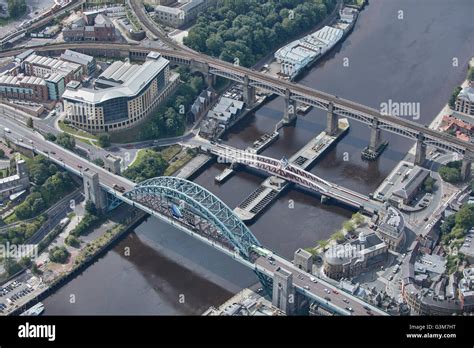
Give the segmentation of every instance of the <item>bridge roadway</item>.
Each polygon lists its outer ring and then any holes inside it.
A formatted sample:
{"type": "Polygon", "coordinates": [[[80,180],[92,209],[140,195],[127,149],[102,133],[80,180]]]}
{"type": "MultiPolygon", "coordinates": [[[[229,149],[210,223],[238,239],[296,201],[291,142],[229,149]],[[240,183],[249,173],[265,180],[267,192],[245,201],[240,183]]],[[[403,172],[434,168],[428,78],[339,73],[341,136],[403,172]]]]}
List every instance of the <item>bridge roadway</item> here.
{"type": "MultiPolygon", "coordinates": [[[[205,72],[230,79],[239,83],[249,83],[250,86],[286,97],[291,100],[316,107],[325,110],[329,110],[333,104],[333,112],[338,115],[356,120],[369,125],[377,124],[377,128],[415,140],[421,139],[425,144],[464,155],[465,153],[474,154],[474,144],[468,143],[449,135],[429,128],[412,121],[397,117],[381,114],[378,110],[301,85],[268,76],[262,73],[213,58],[206,55],[182,49],[176,50],[171,50],[138,46],[126,44],[96,43],[83,42],[79,43],[54,44],[28,47],[40,51],[57,51],[66,49],[128,52],[132,54],[144,55],[151,51],[159,52],[173,63],[178,64],[200,64],[207,68],[205,72]]],[[[11,56],[20,53],[23,49],[18,48],[0,52],[0,57],[11,56]]]]}
{"type": "Polygon", "coordinates": [[[310,275],[296,267],[290,262],[275,255],[275,264],[270,264],[266,259],[259,257],[254,264],[246,260],[232,251],[214,243],[185,227],[177,221],[162,215],[140,204],[135,203],[113,189],[114,185],[123,186],[128,192],[137,185],[126,178],[116,175],[53,143],[45,140],[40,134],[9,119],[1,118],[0,123],[2,127],[8,127],[12,132],[6,136],[17,143],[47,157],[56,164],[77,175],[83,177],[83,169],[88,168],[99,173],[100,184],[103,189],[129,204],[139,208],[148,213],[168,223],[218,249],[250,268],[271,277],[276,268],[280,266],[292,272],[294,276],[294,284],[297,291],[321,303],[341,315],[348,315],[352,314],[344,307],[352,307],[354,315],[367,315],[367,311],[364,306],[370,307],[372,312],[378,315],[386,315],[386,313],[349,294],[337,294],[331,291],[338,289],[322,279],[318,279],[318,284],[310,281],[310,275]],[[332,294],[325,294],[324,288],[330,289],[332,294]],[[342,302],[343,296],[349,300],[350,304],[342,302]],[[330,301],[325,300],[324,297],[330,297],[330,301]],[[309,286],[309,290],[304,288],[309,286]],[[22,141],[18,142],[21,137],[22,141]]]}
{"type": "Polygon", "coordinates": [[[268,157],[252,153],[221,144],[207,145],[202,144],[201,147],[208,150],[215,155],[232,163],[234,162],[246,165],[264,171],[305,187],[322,195],[328,196],[357,209],[363,209],[370,213],[375,213],[383,208],[382,203],[369,198],[369,197],[327,181],[293,164],[289,163],[285,165],[281,161],[268,157]]]}

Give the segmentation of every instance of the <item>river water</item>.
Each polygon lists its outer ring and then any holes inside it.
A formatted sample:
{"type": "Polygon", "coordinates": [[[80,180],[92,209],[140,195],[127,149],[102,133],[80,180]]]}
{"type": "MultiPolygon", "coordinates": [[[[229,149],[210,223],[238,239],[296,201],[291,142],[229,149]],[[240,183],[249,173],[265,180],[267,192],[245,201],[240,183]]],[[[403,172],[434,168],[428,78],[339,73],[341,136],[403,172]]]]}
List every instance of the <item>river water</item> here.
{"type": "MultiPolygon", "coordinates": [[[[410,102],[419,103],[421,113],[417,123],[429,124],[449,98],[453,88],[464,80],[469,58],[474,55],[472,39],[474,8],[471,0],[372,0],[361,14],[353,32],[300,80],[302,84],[379,109],[381,102],[410,102]]],[[[211,305],[217,306],[241,288],[254,284],[257,280],[251,272],[227,257],[165,224],[151,217],[85,272],[45,300],[46,314],[198,314],[211,305]],[[125,246],[132,248],[130,256],[123,255],[125,246]],[[75,295],[76,303],[69,303],[71,293],[75,295]]],[[[262,244],[289,259],[298,247],[310,246],[332,234],[352,212],[337,206],[321,205],[317,198],[296,190],[290,190],[273,204],[250,228],[262,244]]],[[[367,127],[352,120],[350,133],[314,167],[312,172],[328,180],[366,194],[374,190],[414,143],[384,132],[383,136],[390,144],[376,164],[361,161],[360,152],[368,143],[369,131],[367,127]]],[[[280,139],[262,154],[276,158],[289,157],[325,128],[325,113],[314,109],[308,114],[298,119],[295,126],[282,129],[280,139]]],[[[243,171],[238,173],[223,185],[216,185],[214,178],[224,167],[220,164],[214,164],[194,180],[215,193],[233,209],[263,181],[263,177],[243,171]]],[[[275,124],[282,118],[283,98],[276,98],[235,127],[226,140],[229,145],[245,148],[263,133],[273,131],[275,124]]]]}

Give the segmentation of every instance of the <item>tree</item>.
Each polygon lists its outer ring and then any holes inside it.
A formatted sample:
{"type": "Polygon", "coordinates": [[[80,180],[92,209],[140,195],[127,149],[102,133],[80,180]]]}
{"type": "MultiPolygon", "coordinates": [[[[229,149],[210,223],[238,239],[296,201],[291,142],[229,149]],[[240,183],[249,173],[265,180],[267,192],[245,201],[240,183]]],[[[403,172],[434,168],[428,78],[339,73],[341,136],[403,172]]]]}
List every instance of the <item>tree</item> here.
{"type": "Polygon", "coordinates": [[[98,142],[99,146],[104,148],[110,146],[111,142],[110,134],[108,133],[102,133],[98,135],[98,142]]]}
{"type": "Polygon", "coordinates": [[[30,268],[32,264],[32,262],[30,258],[26,256],[22,258],[21,258],[19,263],[20,263],[21,266],[25,268],[30,268]]]}
{"type": "Polygon", "coordinates": [[[65,263],[67,262],[70,255],[70,254],[67,249],[63,246],[54,246],[56,247],[52,247],[49,251],[49,257],[52,262],[59,263],[65,263]]]}
{"type": "Polygon", "coordinates": [[[446,235],[450,233],[452,229],[455,225],[455,215],[450,215],[444,220],[440,227],[441,235],[446,235]]]}
{"type": "Polygon", "coordinates": [[[85,203],[85,208],[86,212],[93,215],[97,215],[97,209],[95,205],[91,200],[87,200],[86,205],[85,203]]]}
{"type": "Polygon", "coordinates": [[[28,117],[27,120],[26,125],[28,126],[26,127],[33,128],[34,128],[34,125],[32,117],[28,117]]]}
{"type": "Polygon", "coordinates": [[[7,0],[9,16],[11,18],[17,18],[25,13],[27,8],[25,0],[7,0]]]}
{"type": "Polygon", "coordinates": [[[432,177],[427,177],[424,182],[423,185],[423,189],[425,192],[432,193],[434,191],[434,187],[435,181],[432,177]]]}
{"type": "Polygon", "coordinates": [[[460,171],[459,169],[447,166],[443,166],[439,169],[439,173],[442,179],[447,182],[454,183],[459,182],[461,179],[460,171]]]}
{"type": "Polygon", "coordinates": [[[354,223],[353,222],[349,220],[349,221],[344,222],[343,227],[347,232],[353,232],[355,229],[354,223]]]}
{"type": "Polygon", "coordinates": [[[92,161],[92,162],[97,165],[101,167],[105,166],[104,165],[104,161],[100,158],[97,158],[92,161]]]}
{"type": "Polygon", "coordinates": [[[12,258],[6,258],[4,262],[4,267],[8,275],[10,276],[17,273],[18,272],[22,269],[21,265],[12,258]]]}
{"type": "Polygon", "coordinates": [[[450,107],[453,108],[455,107],[455,104],[457,97],[462,89],[459,85],[458,87],[455,88],[450,98],[449,103],[450,107]]]}
{"type": "Polygon", "coordinates": [[[76,248],[80,246],[80,240],[76,237],[75,236],[70,234],[65,240],[65,242],[66,244],[76,248]]]}
{"type": "Polygon", "coordinates": [[[362,214],[359,212],[356,213],[352,215],[352,219],[357,226],[359,226],[364,222],[364,218],[362,214]]]}
{"type": "Polygon", "coordinates": [[[67,133],[61,133],[57,136],[56,143],[59,145],[67,149],[72,150],[75,148],[75,140],[73,136],[67,133]]]}
{"type": "Polygon", "coordinates": [[[53,133],[47,133],[45,137],[46,140],[50,141],[55,142],[57,138],[56,137],[53,133]]]}
{"type": "Polygon", "coordinates": [[[0,149],[0,158],[3,158],[5,155],[5,153],[3,149],[0,149]]]}
{"type": "Polygon", "coordinates": [[[455,215],[455,218],[456,226],[459,226],[465,229],[469,228],[474,227],[474,205],[463,205],[460,209],[455,215]]]}

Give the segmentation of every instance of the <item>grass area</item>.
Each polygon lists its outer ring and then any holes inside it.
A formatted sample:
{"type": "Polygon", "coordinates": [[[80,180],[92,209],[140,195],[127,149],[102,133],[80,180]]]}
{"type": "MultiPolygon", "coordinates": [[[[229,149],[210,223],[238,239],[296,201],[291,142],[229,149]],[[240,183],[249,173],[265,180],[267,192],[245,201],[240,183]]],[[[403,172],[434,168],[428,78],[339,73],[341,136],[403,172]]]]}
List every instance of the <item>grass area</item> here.
{"type": "MultiPolygon", "coordinates": [[[[62,121],[60,120],[58,123],[59,127],[61,130],[74,136],[86,137],[92,140],[97,140],[96,136],[83,130],[80,130],[72,127],[66,124],[62,121]]],[[[81,140],[81,137],[76,139],[81,140]]]]}
{"type": "MultiPolygon", "coordinates": [[[[179,145],[172,145],[158,152],[164,160],[168,162],[169,164],[165,171],[163,175],[167,176],[171,175],[181,168],[192,159],[196,155],[193,153],[189,153],[186,149],[179,145]]],[[[142,149],[137,152],[137,155],[133,162],[129,167],[132,168],[138,163],[140,163],[146,157],[148,153],[154,153],[158,151],[147,149],[142,149]]]]}
{"type": "Polygon", "coordinates": [[[160,152],[164,160],[169,161],[174,157],[181,152],[182,148],[180,145],[174,145],[170,146],[161,151],[160,152]]]}
{"type": "Polygon", "coordinates": [[[8,225],[16,222],[19,221],[19,220],[15,213],[13,211],[13,213],[9,215],[4,219],[3,220],[6,225],[8,225]]]}
{"type": "Polygon", "coordinates": [[[175,161],[171,163],[165,171],[164,176],[169,176],[181,168],[187,163],[194,157],[194,155],[187,152],[185,154],[175,161]]]}
{"type": "Polygon", "coordinates": [[[149,149],[142,149],[137,152],[136,156],[133,161],[129,166],[129,168],[132,168],[142,161],[143,157],[144,159],[148,153],[152,153],[156,151],[149,149]]]}

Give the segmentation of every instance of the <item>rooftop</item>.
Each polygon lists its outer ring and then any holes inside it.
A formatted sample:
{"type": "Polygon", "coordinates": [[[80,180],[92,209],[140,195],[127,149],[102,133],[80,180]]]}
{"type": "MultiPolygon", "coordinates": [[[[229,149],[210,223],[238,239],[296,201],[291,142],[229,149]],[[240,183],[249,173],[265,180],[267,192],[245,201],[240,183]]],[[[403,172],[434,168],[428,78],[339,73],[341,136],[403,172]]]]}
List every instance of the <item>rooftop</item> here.
{"type": "Polygon", "coordinates": [[[104,102],[108,100],[120,97],[129,97],[137,95],[145,85],[149,83],[154,77],[168,65],[169,61],[161,57],[156,60],[147,60],[143,65],[136,65],[128,63],[118,62],[114,63],[99,76],[102,81],[111,82],[111,87],[98,90],[87,88],[82,88],[75,90],[67,89],[63,95],[64,99],[74,100],[94,104],[104,102]]]}

